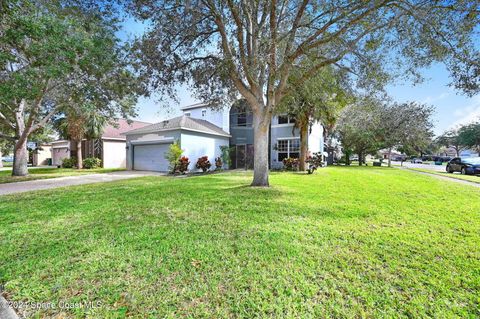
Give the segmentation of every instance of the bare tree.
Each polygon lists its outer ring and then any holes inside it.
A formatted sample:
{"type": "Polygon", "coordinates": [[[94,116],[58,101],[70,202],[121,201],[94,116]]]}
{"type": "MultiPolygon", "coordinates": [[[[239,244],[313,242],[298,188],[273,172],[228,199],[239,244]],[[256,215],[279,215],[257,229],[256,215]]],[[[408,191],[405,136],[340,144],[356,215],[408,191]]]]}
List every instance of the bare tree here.
{"type": "Polygon", "coordinates": [[[175,86],[179,83],[190,83],[199,99],[214,105],[225,100],[226,95],[231,97],[239,94],[248,101],[253,112],[254,146],[254,175],[252,186],[268,186],[268,130],[272,115],[284,97],[288,95],[291,87],[298,86],[327,65],[348,69],[357,74],[358,85],[367,85],[366,79],[374,77],[388,81],[394,75],[403,74],[417,78],[416,69],[429,65],[432,61],[444,61],[451,70],[460,60],[468,64],[474,51],[473,38],[480,17],[478,3],[460,0],[448,2],[403,0],[334,1],[284,0],[202,0],[180,1],[175,0],[143,1],[132,0],[130,7],[137,17],[148,20],[150,28],[136,43],[139,70],[148,84],[150,90],[175,96],[175,86]],[[307,57],[313,61],[313,65],[304,71],[292,86],[287,85],[292,67],[307,57]]]}

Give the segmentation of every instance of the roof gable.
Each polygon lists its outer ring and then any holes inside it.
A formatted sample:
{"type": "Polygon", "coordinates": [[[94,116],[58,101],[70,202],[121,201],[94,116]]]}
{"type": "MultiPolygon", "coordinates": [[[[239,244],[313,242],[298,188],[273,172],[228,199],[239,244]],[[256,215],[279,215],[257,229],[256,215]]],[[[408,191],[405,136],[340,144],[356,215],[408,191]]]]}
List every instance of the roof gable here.
{"type": "Polygon", "coordinates": [[[159,131],[163,131],[181,129],[199,132],[207,134],[217,135],[221,136],[230,137],[230,135],[219,127],[205,120],[197,119],[192,118],[187,116],[180,116],[174,118],[157,123],[137,129],[132,130],[125,133],[125,135],[148,133],[159,131]]]}
{"type": "Polygon", "coordinates": [[[126,119],[120,119],[116,121],[116,125],[109,124],[105,127],[103,131],[102,138],[125,139],[124,133],[132,130],[141,128],[152,124],[150,123],[138,121],[133,121],[129,124],[126,119]]]}

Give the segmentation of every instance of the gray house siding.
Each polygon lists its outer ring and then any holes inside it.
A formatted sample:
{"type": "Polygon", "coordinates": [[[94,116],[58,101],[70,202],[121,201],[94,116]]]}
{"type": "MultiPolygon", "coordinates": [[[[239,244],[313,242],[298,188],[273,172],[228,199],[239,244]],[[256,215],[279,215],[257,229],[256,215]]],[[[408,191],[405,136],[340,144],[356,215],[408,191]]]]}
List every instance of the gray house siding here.
{"type": "Polygon", "coordinates": [[[229,133],[229,120],[228,111],[220,110],[214,110],[205,106],[200,106],[196,108],[187,108],[183,110],[183,114],[189,116],[193,118],[206,120],[215,125],[221,128],[226,132],[229,133]]]}

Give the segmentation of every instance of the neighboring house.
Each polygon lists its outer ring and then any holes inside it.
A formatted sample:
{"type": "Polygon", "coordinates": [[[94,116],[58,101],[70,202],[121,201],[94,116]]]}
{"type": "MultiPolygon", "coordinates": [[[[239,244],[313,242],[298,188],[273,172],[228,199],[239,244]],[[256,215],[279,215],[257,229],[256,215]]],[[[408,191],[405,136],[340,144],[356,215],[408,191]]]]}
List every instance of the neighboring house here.
{"type": "MultiPolygon", "coordinates": [[[[391,160],[396,161],[404,161],[407,159],[407,155],[403,154],[400,152],[396,150],[392,150],[390,154],[391,158],[391,160]]],[[[388,160],[389,156],[389,152],[387,149],[383,149],[379,151],[380,156],[385,160],[388,160]]]]}
{"type": "MultiPolygon", "coordinates": [[[[442,156],[457,157],[457,153],[454,147],[449,147],[441,150],[441,151],[438,155],[442,156]]],[[[462,157],[474,157],[479,156],[478,152],[474,150],[470,149],[463,149],[462,151],[461,149],[459,156],[462,157]]]]}
{"type": "MultiPolygon", "coordinates": [[[[253,160],[254,150],[253,143],[252,112],[245,106],[239,104],[229,109],[213,109],[204,104],[199,103],[182,108],[183,116],[178,117],[126,133],[127,139],[127,168],[139,170],[167,171],[168,163],[164,157],[170,145],[175,141],[179,141],[185,156],[189,157],[191,163],[189,169],[194,170],[197,159],[202,156],[208,156],[213,166],[215,158],[221,155],[220,146],[231,146],[232,166],[229,168],[253,168],[253,160]]],[[[294,127],[293,119],[281,115],[273,117],[270,132],[269,160],[271,168],[283,168],[282,159],[289,157],[299,158],[300,148],[299,130],[294,127]]],[[[323,152],[323,127],[317,122],[311,129],[308,139],[308,146],[310,153],[323,152]]]]}
{"type": "MultiPolygon", "coordinates": [[[[119,119],[115,125],[107,125],[104,130],[100,138],[92,140],[82,140],[82,158],[95,157],[102,160],[102,167],[107,168],[126,168],[126,136],[122,133],[135,129],[141,128],[151,124],[151,123],[136,121],[131,121],[131,123],[124,119],[119,119]]],[[[52,141],[52,165],[61,165],[63,158],[77,157],[77,148],[75,142],[67,140],[52,141]]]]}
{"type": "Polygon", "coordinates": [[[52,156],[52,145],[50,144],[40,144],[32,153],[32,157],[31,161],[33,166],[51,165],[50,164],[52,156]]]}
{"type": "MultiPolygon", "coordinates": [[[[192,115],[197,113],[197,108],[200,109],[200,117],[206,118],[207,114],[204,111],[202,117],[203,105],[199,105],[198,107],[185,112],[187,114],[131,131],[125,133],[127,142],[127,169],[167,172],[169,169],[169,164],[165,157],[171,144],[178,141],[183,151],[183,155],[188,157],[190,161],[189,170],[195,170],[195,165],[198,158],[203,156],[207,156],[214,167],[215,158],[221,156],[221,146],[228,146],[230,135],[220,127],[204,119],[198,118],[193,118],[192,115]]],[[[207,113],[215,119],[221,120],[214,111],[207,113]]]]}

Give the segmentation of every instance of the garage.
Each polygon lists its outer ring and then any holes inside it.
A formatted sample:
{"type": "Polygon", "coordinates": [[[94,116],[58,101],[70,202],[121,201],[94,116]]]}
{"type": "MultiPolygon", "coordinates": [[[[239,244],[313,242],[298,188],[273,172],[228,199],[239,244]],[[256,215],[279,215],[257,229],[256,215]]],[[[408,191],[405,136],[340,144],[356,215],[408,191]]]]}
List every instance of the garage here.
{"type": "Polygon", "coordinates": [[[170,144],[146,144],[144,145],[141,144],[133,146],[133,170],[157,171],[164,172],[168,171],[169,162],[165,159],[165,155],[169,148],[170,144]]]}
{"type": "Polygon", "coordinates": [[[191,118],[187,116],[181,116],[130,131],[125,133],[127,142],[126,151],[127,170],[141,170],[165,172],[169,171],[169,164],[164,155],[168,152],[170,145],[175,142],[179,143],[182,150],[182,155],[188,157],[190,161],[188,170],[193,171],[198,171],[195,166],[197,161],[200,157],[207,156],[213,165],[215,162],[215,158],[222,155],[221,148],[228,147],[230,135],[219,127],[205,120],[191,118]]]}

